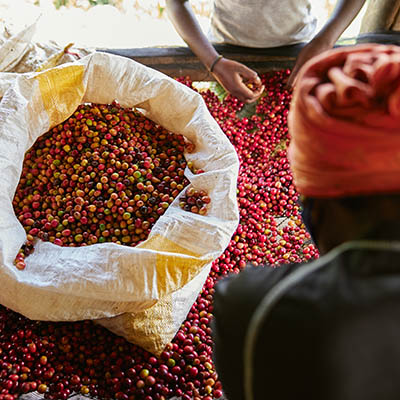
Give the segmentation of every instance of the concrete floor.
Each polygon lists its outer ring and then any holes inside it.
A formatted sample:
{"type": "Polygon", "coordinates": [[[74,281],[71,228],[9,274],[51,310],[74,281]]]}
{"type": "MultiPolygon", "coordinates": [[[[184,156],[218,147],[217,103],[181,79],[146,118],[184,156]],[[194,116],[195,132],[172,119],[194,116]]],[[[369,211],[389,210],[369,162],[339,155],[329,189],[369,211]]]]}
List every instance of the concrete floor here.
{"type": "MultiPolygon", "coordinates": [[[[22,395],[18,398],[21,400],[40,400],[44,399],[44,396],[43,395],[36,392],[32,392],[34,393],[30,393],[22,395]]],[[[71,400],[90,400],[91,398],[86,396],[78,395],[70,395],[72,396],[68,398],[71,400]]]]}
{"type": "MultiPolygon", "coordinates": [[[[43,400],[44,396],[43,395],[36,392],[25,394],[19,397],[19,400],[43,400]]],[[[77,394],[75,395],[71,395],[68,400],[90,400],[93,398],[77,394]]],[[[172,400],[178,400],[180,399],[176,397],[169,399],[172,400]]],[[[228,399],[221,398],[218,400],[226,400],[228,399]]]]}
{"type": "MultiPolygon", "coordinates": [[[[40,400],[44,399],[44,396],[36,392],[32,392],[34,393],[30,393],[22,395],[19,398],[19,400],[40,400]]],[[[92,398],[90,397],[77,394],[75,395],[71,395],[69,398],[69,400],[91,400],[92,398]]],[[[179,400],[178,398],[174,397],[169,400],[179,400]]],[[[219,400],[225,400],[221,398],[220,398],[219,400]]]]}

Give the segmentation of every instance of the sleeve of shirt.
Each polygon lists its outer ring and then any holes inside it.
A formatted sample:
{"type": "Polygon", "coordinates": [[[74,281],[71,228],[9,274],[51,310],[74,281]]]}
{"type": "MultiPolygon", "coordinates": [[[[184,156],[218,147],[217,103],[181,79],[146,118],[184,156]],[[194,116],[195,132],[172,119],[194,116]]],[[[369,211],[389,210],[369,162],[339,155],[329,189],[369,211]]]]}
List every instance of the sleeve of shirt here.
{"type": "Polygon", "coordinates": [[[225,392],[229,400],[244,399],[243,390],[243,354],[244,341],[250,319],[258,304],[270,289],[283,278],[298,268],[301,264],[276,267],[248,267],[238,275],[231,275],[217,284],[214,296],[214,318],[212,327],[214,347],[213,355],[215,364],[225,392]]]}

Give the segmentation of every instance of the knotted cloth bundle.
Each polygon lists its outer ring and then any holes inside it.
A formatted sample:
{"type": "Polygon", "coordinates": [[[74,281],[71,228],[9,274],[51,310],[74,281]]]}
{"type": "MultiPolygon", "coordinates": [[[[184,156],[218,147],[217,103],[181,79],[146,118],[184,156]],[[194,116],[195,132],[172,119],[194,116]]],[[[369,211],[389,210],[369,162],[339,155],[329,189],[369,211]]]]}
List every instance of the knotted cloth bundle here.
{"type": "Polygon", "coordinates": [[[330,50],[310,60],[300,72],[294,94],[288,121],[291,138],[289,149],[289,156],[296,186],[300,193],[312,197],[335,197],[379,193],[392,193],[400,190],[400,48],[396,46],[373,44],[368,44],[330,50]]]}

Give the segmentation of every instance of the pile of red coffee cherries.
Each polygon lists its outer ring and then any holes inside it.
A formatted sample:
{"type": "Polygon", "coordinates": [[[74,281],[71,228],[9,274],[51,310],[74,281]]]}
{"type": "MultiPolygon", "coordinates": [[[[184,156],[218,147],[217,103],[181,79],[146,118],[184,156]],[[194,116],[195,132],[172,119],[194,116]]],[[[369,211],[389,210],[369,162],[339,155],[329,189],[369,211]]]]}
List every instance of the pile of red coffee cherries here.
{"type": "MultiPolygon", "coordinates": [[[[26,154],[21,177],[14,199],[14,208],[17,216],[27,232],[27,242],[16,257],[17,269],[25,269],[25,257],[32,251],[34,237],[62,246],[80,246],[108,242],[133,246],[146,239],[153,225],[189,182],[183,174],[187,164],[183,153],[186,147],[190,152],[194,151],[194,145],[186,141],[182,135],[175,135],[138,113],[115,104],[109,105],[81,105],[69,119],[38,139],[36,143],[26,154]]],[[[190,204],[191,198],[181,197],[184,210],[204,214],[208,211],[201,200],[201,206],[190,204]]],[[[205,192],[201,191],[204,198],[210,200],[205,192]]],[[[188,167],[195,169],[192,163],[188,167]]]]}
{"type": "MultiPolygon", "coordinates": [[[[211,90],[201,93],[210,111],[237,150],[241,164],[237,190],[240,215],[240,223],[227,248],[219,259],[215,261],[202,291],[172,343],[167,346],[159,359],[140,348],[87,321],[74,323],[52,323],[31,321],[5,308],[0,308],[0,400],[15,400],[19,394],[37,390],[49,399],[65,399],[75,392],[102,399],[135,400],[159,400],[180,396],[185,400],[211,400],[222,396],[222,388],[211,359],[212,345],[210,324],[213,310],[212,299],[215,283],[228,273],[237,273],[248,263],[255,265],[299,262],[317,257],[318,253],[303,225],[299,215],[298,196],[293,185],[286,150],[289,139],[286,120],[291,95],[285,88],[283,83],[290,71],[279,71],[261,77],[266,88],[265,96],[260,99],[254,115],[240,116],[243,104],[229,95],[222,102],[211,90]]],[[[33,225],[28,226],[47,232],[56,239],[58,232],[63,245],[78,244],[74,236],[61,234],[71,223],[68,218],[73,215],[72,209],[67,219],[63,213],[59,218],[62,228],[54,227],[47,231],[33,225]],[[63,225],[65,218],[69,225],[63,225]]],[[[181,193],[183,208],[196,207],[200,210],[208,201],[206,194],[190,189],[181,193]]],[[[39,174],[48,180],[55,179],[54,170],[50,167],[49,175],[38,166],[39,174]]],[[[36,221],[37,216],[22,215],[22,223],[29,219],[36,221]]],[[[37,201],[34,193],[28,193],[30,205],[37,201]]],[[[94,233],[97,239],[104,236],[104,231],[112,228],[104,229],[94,233]]],[[[78,211],[84,218],[83,212],[90,205],[98,206],[92,202],[78,211]]],[[[48,202],[49,215],[53,216],[52,200],[48,202]]],[[[121,226],[108,235],[121,241],[115,232],[121,226]]],[[[187,79],[179,80],[192,88],[192,83],[187,79]]],[[[22,192],[18,202],[23,202],[24,196],[22,192]]],[[[57,158],[50,154],[53,163],[57,158]]],[[[171,182],[163,186],[171,188],[171,182]]],[[[61,148],[69,143],[63,142],[61,148]]],[[[147,177],[143,184],[147,186],[147,177]]],[[[140,161],[145,162],[146,156],[140,161]]]]}

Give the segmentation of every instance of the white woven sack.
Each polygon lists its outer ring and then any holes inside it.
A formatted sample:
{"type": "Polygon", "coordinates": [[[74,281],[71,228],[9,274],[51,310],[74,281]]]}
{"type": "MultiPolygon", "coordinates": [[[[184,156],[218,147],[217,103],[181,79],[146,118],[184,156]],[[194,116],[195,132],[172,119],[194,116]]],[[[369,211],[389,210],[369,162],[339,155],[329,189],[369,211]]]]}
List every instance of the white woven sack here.
{"type": "Polygon", "coordinates": [[[18,75],[16,73],[23,73],[47,69],[59,65],[76,60],[77,57],[81,58],[94,52],[92,49],[74,48],[71,54],[68,50],[72,45],[72,43],[65,47],[61,46],[54,42],[50,41],[46,43],[39,43],[32,40],[37,28],[37,21],[19,31],[14,33],[9,33],[9,27],[5,27],[1,33],[1,23],[0,26],[0,99],[18,75]]]}
{"type": "MultiPolygon", "coordinates": [[[[106,318],[126,313],[135,313],[135,321],[144,317],[146,324],[151,324],[151,318],[139,314],[152,307],[153,311],[162,305],[164,315],[167,308],[171,315],[165,315],[166,327],[165,332],[158,331],[157,347],[146,346],[149,351],[159,352],[162,345],[172,338],[201,288],[211,263],[224,251],[238,223],[238,211],[236,199],[236,185],[238,170],[238,160],[234,149],[206,108],[201,96],[185,86],[162,74],[126,58],[100,53],[95,53],[80,60],[41,72],[19,75],[5,93],[0,104],[0,222],[0,303],[32,319],[61,321],[106,318]],[[154,226],[148,239],[135,248],[109,243],[74,248],[57,246],[52,243],[37,241],[34,252],[26,260],[26,269],[20,272],[12,263],[25,238],[25,232],[13,212],[12,201],[21,173],[24,154],[41,134],[67,119],[81,103],[89,102],[110,104],[114,99],[124,107],[139,107],[145,115],[169,130],[183,135],[196,146],[195,152],[185,156],[198,168],[205,169],[205,174],[193,175],[187,168],[186,175],[195,188],[206,190],[211,198],[208,215],[203,216],[180,210],[178,197],[154,226]]],[[[139,344],[145,339],[141,333],[136,337],[131,328],[129,334],[118,329],[119,320],[115,319],[113,323],[106,326],[139,344]]],[[[151,334],[151,328],[147,327],[145,335],[151,334]]]]}

